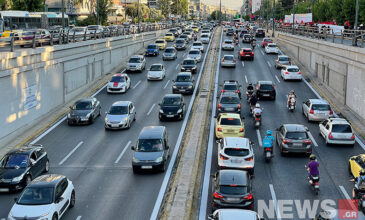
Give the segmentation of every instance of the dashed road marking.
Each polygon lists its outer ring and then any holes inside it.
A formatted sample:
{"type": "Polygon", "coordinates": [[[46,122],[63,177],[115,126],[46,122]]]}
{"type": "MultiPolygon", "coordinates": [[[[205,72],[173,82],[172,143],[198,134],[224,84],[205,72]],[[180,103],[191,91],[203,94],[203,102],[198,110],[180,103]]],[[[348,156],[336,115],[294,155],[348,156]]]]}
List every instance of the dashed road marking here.
{"type": "Polygon", "coordinates": [[[67,155],[65,156],[63,160],[60,161],[62,162],[59,162],[59,165],[61,165],[75,152],[83,143],[83,141],[82,141],[67,155]]]}
{"type": "Polygon", "coordinates": [[[244,61],[241,62],[243,67],[244,67],[244,61]]]}
{"type": "Polygon", "coordinates": [[[260,131],[259,129],[256,129],[256,131],[258,142],[260,147],[262,147],[262,141],[260,131]]]}
{"type": "Polygon", "coordinates": [[[272,66],[271,63],[267,61],[267,63],[271,69],[272,66]]]}
{"type": "Polygon", "coordinates": [[[277,204],[277,199],[274,189],[273,184],[269,184],[269,186],[271,194],[273,201],[274,208],[277,215],[277,220],[281,220],[281,213],[277,204]]]}
{"type": "Polygon", "coordinates": [[[168,85],[170,81],[169,79],[163,88],[163,89],[167,89],[166,88],[168,85]]]}
{"type": "Polygon", "coordinates": [[[78,220],[79,220],[83,217],[81,216],[79,216],[75,219],[78,220]]]}
{"type": "Polygon", "coordinates": [[[133,87],[134,90],[141,82],[141,80],[139,80],[133,87]]]}
{"type": "Polygon", "coordinates": [[[341,191],[345,197],[347,199],[351,199],[351,198],[348,194],[345,189],[341,184],[339,187],[341,191]]]}
{"type": "Polygon", "coordinates": [[[153,104],[147,114],[148,115],[151,113],[155,105],[156,104],[153,104]]]}
{"type": "Polygon", "coordinates": [[[245,80],[247,84],[248,82],[248,80],[246,75],[245,74],[245,80]]]}
{"type": "Polygon", "coordinates": [[[126,145],[125,147],[116,160],[115,163],[118,163],[126,151],[129,147],[129,146],[131,143],[131,141],[129,141],[126,145]]]}
{"type": "Polygon", "coordinates": [[[180,64],[179,63],[176,67],[176,69],[178,69],[180,64]]]}
{"type": "Polygon", "coordinates": [[[280,83],[280,82],[279,78],[275,75],[276,80],[280,83]]]}
{"type": "Polygon", "coordinates": [[[315,147],[318,147],[318,145],[316,141],[312,135],[311,132],[308,132],[308,134],[313,143],[315,147]]]}

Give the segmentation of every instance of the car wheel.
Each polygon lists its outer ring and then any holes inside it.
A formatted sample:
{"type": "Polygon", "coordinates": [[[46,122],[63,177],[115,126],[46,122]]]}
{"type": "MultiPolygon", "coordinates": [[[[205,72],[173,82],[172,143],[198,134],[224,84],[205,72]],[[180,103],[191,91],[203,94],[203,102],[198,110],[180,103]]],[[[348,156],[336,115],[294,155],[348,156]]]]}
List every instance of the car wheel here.
{"type": "Polygon", "coordinates": [[[161,170],[159,171],[164,172],[166,171],[166,162],[163,162],[162,167],[161,165],[161,170]]]}
{"type": "Polygon", "coordinates": [[[29,175],[27,175],[25,183],[25,186],[28,186],[32,181],[32,177],[29,175]]]}
{"type": "Polygon", "coordinates": [[[52,220],[58,220],[58,216],[55,212],[52,217],[52,220]]]}
{"type": "Polygon", "coordinates": [[[129,121],[128,124],[127,129],[130,129],[131,125],[131,123],[129,121]]]}
{"type": "Polygon", "coordinates": [[[93,124],[94,120],[93,115],[91,115],[89,120],[89,124],[93,124]]]}
{"type": "Polygon", "coordinates": [[[68,125],[71,126],[72,124],[70,120],[67,120],[68,125]]]}
{"type": "Polygon", "coordinates": [[[74,207],[75,203],[75,191],[73,190],[71,194],[71,197],[69,207],[72,208],[74,207]]]}
{"type": "Polygon", "coordinates": [[[98,116],[101,116],[101,108],[99,108],[98,116]]]}
{"type": "Polygon", "coordinates": [[[50,167],[49,163],[49,159],[48,161],[47,159],[45,167],[44,172],[45,173],[49,172],[50,167]]]}
{"type": "Polygon", "coordinates": [[[135,113],[133,121],[136,121],[136,113],[135,113]]]}

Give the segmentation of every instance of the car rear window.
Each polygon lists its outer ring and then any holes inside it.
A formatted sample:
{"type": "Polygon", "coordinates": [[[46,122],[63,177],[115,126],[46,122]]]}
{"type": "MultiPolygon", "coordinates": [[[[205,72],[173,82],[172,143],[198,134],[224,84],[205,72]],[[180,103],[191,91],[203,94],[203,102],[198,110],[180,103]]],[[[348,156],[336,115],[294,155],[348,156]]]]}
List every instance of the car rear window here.
{"type": "Polygon", "coordinates": [[[227,60],[233,60],[233,56],[224,56],[224,59],[227,60]]]}
{"type": "Polygon", "coordinates": [[[162,104],[165,105],[180,105],[180,103],[181,99],[177,97],[165,97],[163,100],[162,104]]]}
{"type": "Polygon", "coordinates": [[[141,63],[141,62],[140,58],[130,58],[129,63],[141,63]]]}
{"type": "Polygon", "coordinates": [[[195,63],[195,61],[193,60],[184,60],[183,63],[183,65],[194,65],[195,63]]]}
{"type": "Polygon", "coordinates": [[[169,48],[164,51],[167,53],[173,53],[174,51],[174,49],[173,48],[169,48]]]}
{"type": "Polygon", "coordinates": [[[226,148],[223,152],[229,156],[234,156],[239,157],[246,156],[250,154],[250,151],[248,149],[232,148],[226,148]]]}
{"type": "Polygon", "coordinates": [[[330,106],[327,104],[313,104],[312,106],[312,110],[324,111],[328,111],[330,110],[330,106]]]}
{"type": "Polygon", "coordinates": [[[223,90],[237,90],[238,89],[236,85],[224,85],[223,90]]]}
{"type": "Polygon", "coordinates": [[[265,39],[264,42],[272,42],[272,40],[270,39],[265,39]]]}
{"type": "Polygon", "coordinates": [[[231,40],[225,40],[225,43],[228,44],[232,44],[234,42],[231,40]]]}
{"type": "Polygon", "coordinates": [[[149,49],[155,49],[159,47],[156,45],[150,45],[146,48],[149,49]]]}
{"type": "Polygon", "coordinates": [[[197,50],[193,50],[189,51],[189,54],[199,54],[199,51],[197,50]]]}
{"type": "Polygon", "coordinates": [[[225,185],[221,185],[220,188],[220,193],[224,194],[235,195],[239,195],[246,194],[247,192],[247,187],[245,186],[233,186],[225,185]]]}
{"type": "Polygon", "coordinates": [[[125,80],[125,78],[120,76],[113,76],[111,80],[109,81],[112,82],[124,82],[125,80]]]}
{"type": "Polygon", "coordinates": [[[250,49],[244,49],[243,51],[247,53],[249,53],[253,51],[250,49]]]}
{"type": "Polygon", "coordinates": [[[162,71],[162,65],[153,65],[150,67],[150,71],[162,71]]]}
{"type": "Polygon", "coordinates": [[[180,75],[182,76],[177,76],[176,81],[177,82],[190,82],[191,81],[190,76],[186,76],[180,75]]]}
{"type": "Polygon", "coordinates": [[[290,72],[299,72],[299,69],[297,68],[288,68],[287,71],[290,72]]]}
{"type": "Polygon", "coordinates": [[[279,61],[289,61],[289,58],[287,57],[281,57],[280,56],[279,61]]]}
{"type": "Polygon", "coordinates": [[[231,125],[236,126],[241,125],[241,123],[240,119],[234,118],[222,118],[221,121],[221,123],[219,124],[224,125],[231,125]]]}
{"type": "Polygon", "coordinates": [[[194,43],[193,42],[193,46],[202,46],[202,43],[198,42],[194,43]]]}
{"type": "Polygon", "coordinates": [[[260,90],[273,90],[273,86],[268,84],[264,84],[260,85],[260,90]]]}
{"type": "Polygon", "coordinates": [[[221,98],[220,103],[225,104],[238,104],[240,103],[240,99],[237,97],[225,96],[221,98]]]}
{"type": "Polygon", "coordinates": [[[285,138],[289,139],[300,140],[308,139],[307,133],[305,132],[287,132],[285,138]]]}
{"type": "Polygon", "coordinates": [[[185,41],[183,40],[177,40],[176,43],[185,43],[185,41]]]}
{"type": "Polygon", "coordinates": [[[164,43],[164,41],[156,41],[156,43],[161,44],[159,43],[164,43]]]}
{"type": "Polygon", "coordinates": [[[350,125],[341,125],[337,124],[339,125],[333,125],[332,128],[332,132],[337,133],[352,133],[352,129],[350,125]]]}

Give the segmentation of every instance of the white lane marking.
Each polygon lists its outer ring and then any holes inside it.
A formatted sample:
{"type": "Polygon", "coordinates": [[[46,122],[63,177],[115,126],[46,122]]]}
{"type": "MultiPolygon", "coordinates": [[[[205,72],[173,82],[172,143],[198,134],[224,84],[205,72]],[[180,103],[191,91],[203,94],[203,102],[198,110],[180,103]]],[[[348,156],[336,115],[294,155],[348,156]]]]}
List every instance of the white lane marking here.
{"type": "Polygon", "coordinates": [[[267,61],[267,63],[271,69],[272,65],[270,64],[271,63],[267,61]]]}
{"type": "Polygon", "coordinates": [[[170,81],[169,79],[163,88],[163,89],[167,89],[166,88],[168,85],[170,81]]]}
{"type": "Polygon", "coordinates": [[[273,201],[274,208],[276,212],[277,216],[277,220],[281,220],[281,213],[277,204],[277,200],[273,185],[274,184],[269,184],[269,186],[271,194],[273,201]]]}
{"type": "Polygon", "coordinates": [[[275,75],[276,80],[280,83],[280,82],[279,78],[275,75]]]}
{"type": "Polygon", "coordinates": [[[129,141],[126,145],[125,147],[116,160],[115,163],[118,163],[126,151],[129,147],[129,146],[131,143],[131,141],[129,141]]]}
{"type": "Polygon", "coordinates": [[[75,219],[78,220],[79,220],[83,217],[81,216],[79,216],[75,219]]]}
{"type": "Polygon", "coordinates": [[[180,64],[179,63],[176,67],[177,70],[178,68],[180,64]]]}
{"type": "Polygon", "coordinates": [[[106,83],[104,86],[103,86],[97,91],[92,95],[90,96],[93,97],[94,97],[104,89],[107,85],[106,83]]]}
{"type": "Polygon", "coordinates": [[[183,57],[185,57],[186,53],[185,51],[183,54],[183,57]]]}
{"type": "Polygon", "coordinates": [[[322,99],[322,98],[319,94],[310,84],[303,76],[303,79],[306,84],[312,91],[317,97],[318,98],[322,99]]]}
{"type": "Polygon", "coordinates": [[[365,146],[363,142],[356,136],[358,135],[355,135],[355,139],[361,147],[365,150],[365,146]]]}
{"type": "MultiPolygon", "coordinates": [[[[203,186],[207,187],[203,187],[201,195],[200,207],[199,214],[199,220],[206,220],[207,210],[208,197],[210,189],[209,188],[209,183],[211,179],[210,177],[212,160],[213,147],[214,137],[214,130],[215,119],[214,117],[216,113],[216,107],[217,99],[213,99],[212,108],[212,113],[209,133],[208,148],[207,147],[206,160],[205,164],[204,173],[203,186]]],[[[217,65],[216,70],[214,93],[213,97],[217,97],[218,90],[219,72],[219,65],[217,65]]],[[[223,30],[221,33],[221,38],[219,46],[219,52],[217,58],[217,63],[219,63],[219,60],[221,56],[221,47],[223,39],[223,30]]]]}
{"type": "Polygon", "coordinates": [[[248,82],[248,80],[246,75],[245,74],[245,80],[247,84],[248,82]]]}
{"type": "Polygon", "coordinates": [[[155,105],[156,104],[153,104],[147,114],[148,115],[151,113],[155,105]]]}
{"type": "Polygon", "coordinates": [[[263,56],[264,54],[264,53],[261,49],[260,51],[262,54],[263,56]]]}
{"type": "Polygon", "coordinates": [[[81,141],[70,153],[65,156],[67,157],[63,157],[65,158],[59,162],[59,165],[61,165],[75,152],[83,143],[83,141],[81,141]]]}
{"type": "Polygon", "coordinates": [[[256,129],[256,131],[258,142],[260,147],[262,147],[262,140],[261,136],[260,131],[259,129],[256,129]]]}
{"type": "Polygon", "coordinates": [[[141,80],[139,80],[133,87],[132,89],[135,89],[141,82],[141,80]]]}
{"type": "Polygon", "coordinates": [[[351,199],[351,198],[347,192],[346,192],[345,188],[341,185],[339,187],[341,191],[345,197],[347,199],[351,199]]]}
{"type": "MultiPolygon", "coordinates": [[[[170,160],[169,165],[160,188],[158,196],[154,205],[153,211],[150,217],[150,220],[156,220],[158,216],[161,205],[171,176],[172,170],[176,160],[180,147],[184,133],[185,132],[190,113],[197,93],[198,87],[199,86],[194,87],[194,92],[191,98],[189,105],[183,124],[182,124],[180,132],[170,160]]],[[[203,70],[206,63],[206,58],[208,53],[205,53],[205,54],[200,70],[198,78],[196,82],[196,85],[199,85],[203,70]]],[[[207,47],[207,52],[210,47],[211,43],[211,39],[207,47]]],[[[208,177],[210,177],[210,170],[208,174],[208,177]]],[[[218,69],[220,65],[217,65],[218,69]]],[[[217,95],[216,93],[215,96],[217,95]]],[[[204,187],[207,188],[209,187],[204,187]]],[[[204,215],[205,216],[205,212],[204,215]]]]}
{"type": "Polygon", "coordinates": [[[318,145],[316,141],[312,135],[311,132],[308,132],[308,134],[313,143],[315,147],[318,147],[318,145]]]}
{"type": "Polygon", "coordinates": [[[242,65],[244,68],[244,61],[242,61],[242,65]]]}

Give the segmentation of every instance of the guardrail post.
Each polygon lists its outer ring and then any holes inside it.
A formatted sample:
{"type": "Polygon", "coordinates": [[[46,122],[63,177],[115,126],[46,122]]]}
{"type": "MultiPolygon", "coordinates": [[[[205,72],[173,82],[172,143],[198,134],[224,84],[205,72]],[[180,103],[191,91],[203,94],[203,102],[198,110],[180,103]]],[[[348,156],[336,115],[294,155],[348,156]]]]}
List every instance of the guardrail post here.
{"type": "Polygon", "coordinates": [[[66,42],[68,45],[69,41],[69,36],[70,28],[67,33],[67,38],[66,42]]]}
{"type": "Polygon", "coordinates": [[[361,35],[361,48],[365,47],[364,46],[364,35],[361,35]]]}
{"type": "Polygon", "coordinates": [[[314,28],[312,28],[312,38],[314,38],[314,28]]]}
{"type": "Polygon", "coordinates": [[[103,29],[102,34],[102,38],[105,38],[104,31],[103,29]]]}
{"type": "Polygon", "coordinates": [[[327,29],[324,29],[323,34],[324,32],[324,39],[327,40],[327,29]]]}
{"type": "Polygon", "coordinates": [[[83,41],[87,41],[86,40],[87,29],[85,29],[84,36],[84,37],[83,41]]]}
{"type": "Polygon", "coordinates": [[[64,36],[64,30],[60,31],[60,32],[58,40],[60,42],[58,42],[60,46],[62,43],[62,39],[64,36]]]}
{"type": "Polygon", "coordinates": [[[50,36],[50,45],[53,46],[53,33],[51,33],[50,36]]]}
{"type": "Polygon", "coordinates": [[[36,33],[34,33],[32,41],[32,48],[34,49],[36,46],[36,42],[35,44],[36,39],[35,41],[36,35],[36,33]]]}
{"type": "Polygon", "coordinates": [[[10,52],[14,52],[14,36],[12,36],[10,42],[10,52]]]}
{"type": "Polygon", "coordinates": [[[110,28],[109,33],[109,37],[113,36],[112,35],[112,30],[110,28]]]}
{"type": "Polygon", "coordinates": [[[73,44],[75,41],[75,34],[76,32],[74,30],[73,35],[73,44]]]}
{"type": "Polygon", "coordinates": [[[341,31],[341,44],[343,44],[344,38],[344,33],[345,32],[341,31]]]}
{"type": "Polygon", "coordinates": [[[96,31],[95,29],[94,36],[94,41],[96,38],[96,31]]]}

